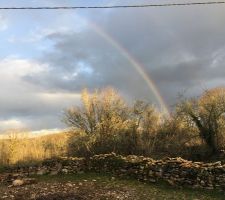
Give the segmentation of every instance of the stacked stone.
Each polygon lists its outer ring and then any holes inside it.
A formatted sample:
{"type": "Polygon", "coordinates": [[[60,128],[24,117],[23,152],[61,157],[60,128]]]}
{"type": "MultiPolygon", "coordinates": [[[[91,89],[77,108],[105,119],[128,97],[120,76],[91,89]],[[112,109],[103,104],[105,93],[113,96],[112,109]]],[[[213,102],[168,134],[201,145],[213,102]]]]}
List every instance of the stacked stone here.
{"type": "Polygon", "coordinates": [[[149,158],[145,158],[141,156],[133,156],[123,157],[118,155],[112,154],[107,154],[103,155],[98,155],[91,158],[89,164],[91,170],[98,172],[109,172],[119,176],[127,176],[136,178],[140,180],[151,182],[155,182],[159,180],[163,180],[167,181],[170,185],[185,186],[190,186],[194,188],[203,188],[212,189],[216,188],[225,189],[225,165],[221,165],[221,162],[211,163],[207,163],[195,162],[187,161],[181,158],[168,158],[161,160],[154,160],[149,158]]]}
{"type": "Polygon", "coordinates": [[[225,190],[225,165],[222,165],[221,162],[211,163],[193,162],[185,160],[179,157],[177,158],[167,158],[160,160],[155,160],[141,156],[129,156],[125,157],[112,153],[110,154],[106,154],[96,155],[88,159],[80,158],[64,157],[55,159],[45,160],[41,164],[28,167],[23,167],[11,169],[11,173],[13,172],[20,175],[22,177],[32,174],[36,174],[40,175],[49,174],[54,175],[59,173],[66,174],[82,173],[87,171],[100,172],[106,172],[118,176],[132,177],[147,182],[156,182],[159,180],[163,180],[172,185],[183,186],[187,186],[195,188],[203,188],[212,189],[216,188],[225,190]]]}
{"type": "Polygon", "coordinates": [[[87,160],[83,158],[69,157],[62,157],[58,158],[49,160],[46,160],[39,165],[38,169],[36,169],[37,173],[44,169],[45,170],[45,174],[49,174],[53,175],[61,173],[64,174],[70,174],[79,173],[87,170],[87,160]]]}

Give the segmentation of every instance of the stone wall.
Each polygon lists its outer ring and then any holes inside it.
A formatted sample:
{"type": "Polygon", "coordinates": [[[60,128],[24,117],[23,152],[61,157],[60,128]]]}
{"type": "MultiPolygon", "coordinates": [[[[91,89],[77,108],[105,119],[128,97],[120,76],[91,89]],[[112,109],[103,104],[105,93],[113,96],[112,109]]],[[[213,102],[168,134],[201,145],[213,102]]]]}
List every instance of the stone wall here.
{"type": "Polygon", "coordinates": [[[167,158],[160,160],[153,160],[153,159],[140,156],[130,156],[124,157],[113,153],[111,154],[97,155],[88,159],[80,158],[60,158],[47,160],[36,166],[24,167],[20,167],[8,169],[8,174],[4,179],[2,175],[2,181],[16,178],[12,176],[28,176],[34,174],[42,175],[45,174],[49,174],[54,175],[60,173],[64,174],[79,173],[91,171],[96,172],[105,172],[113,174],[113,176],[119,176],[132,177],[142,181],[151,182],[155,182],[162,180],[167,182],[172,185],[183,186],[188,186],[194,188],[219,189],[225,191],[225,165],[223,165],[219,162],[211,163],[193,162],[185,160],[181,158],[167,158]]]}

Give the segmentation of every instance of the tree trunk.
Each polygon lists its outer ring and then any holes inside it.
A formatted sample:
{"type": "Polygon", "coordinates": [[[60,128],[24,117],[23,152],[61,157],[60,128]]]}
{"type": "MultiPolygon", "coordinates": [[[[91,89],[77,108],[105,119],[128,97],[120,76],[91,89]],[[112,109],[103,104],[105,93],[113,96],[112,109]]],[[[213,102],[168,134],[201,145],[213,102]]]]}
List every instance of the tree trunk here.
{"type": "Polygon", "coordinates": [[[212,151],[212,155],[214,155],[218,153],[219,151],[218,146],[216,142],[216,138],[214,133],[207,133],[207,137],[205,139],[206,143],[212,151]]]}
{"type": "Polygon", "coordinates": [[[216,142],[216,134],[212,131],[210,131],[202,125],[201,121],[198,118],[198,117],[192,114],[191,115],[191,116],[193,120],[198,128],[200,133],[200,137],[205,141],[208,146],[212,151],[212,153],[213,155],[218,153],[219,149],[218,151],[218,146],[216,142]]]}

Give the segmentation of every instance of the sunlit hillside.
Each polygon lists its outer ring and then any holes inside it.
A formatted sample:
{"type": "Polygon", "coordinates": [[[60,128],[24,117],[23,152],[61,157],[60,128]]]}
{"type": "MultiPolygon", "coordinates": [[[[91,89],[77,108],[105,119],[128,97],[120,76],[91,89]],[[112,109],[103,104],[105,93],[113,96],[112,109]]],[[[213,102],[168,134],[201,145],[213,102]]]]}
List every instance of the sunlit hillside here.
{"type": "Polygon", "coordinates": [[[0,165],[5,165],[35,161],[39,161],[48,158],[65,155],[67,151],[67,145],[69,133],[65,132],[52,133],[48,132],[41,132],[41,134],[34,135],[34,133],[25,132],[17,131],[9,131],[4,137],[0,139],[0,165]]]}

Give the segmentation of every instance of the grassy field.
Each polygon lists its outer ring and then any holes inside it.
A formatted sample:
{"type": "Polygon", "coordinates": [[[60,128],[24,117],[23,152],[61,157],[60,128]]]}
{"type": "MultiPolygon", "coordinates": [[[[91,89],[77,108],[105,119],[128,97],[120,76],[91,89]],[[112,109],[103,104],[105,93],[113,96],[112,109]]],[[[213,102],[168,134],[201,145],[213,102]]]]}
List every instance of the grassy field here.
{"type": "MultiPolygon", "coordinates": [[[[19,187],[8,188],[5,186],[0,186],[0,193],[5,194],[5,199],[22,199],[20,200],[31,199],[43,200],[45,199],[49,200],[54,199],[75,199],[79,200],[90,199],[96,200],[98,199],[102,200],[111,199],[118,199],[141,200],[161,200],[159,199],[165,200],[170,199],[179,200],[184,199],[203,200],[224,199],[224,194],[220,192],[216,191],[197,190],[185,188],[175,188],[163,183],[152,184],[142,183],[135,180],[127,179],[119,179],[112,177],[108,175],[103,175],[91,173],[86,174],[70,175],[44,176],[35,177],[39,180],[37,184],[19,187]]],[[[3,195],[0,199],[3,199],[3,195]]]]}
{"type": "Polygon", "coordinates": [[[67,151],[68,140],[69,134],[65,132],[60,132],[56,134],[45,135],[36,137],[32,137],[31,133],[15,132],[11,132],[2,139],[0,139],[0,166],[7,165],[36,162],[49,158],[66,155],[67,151]]]}

